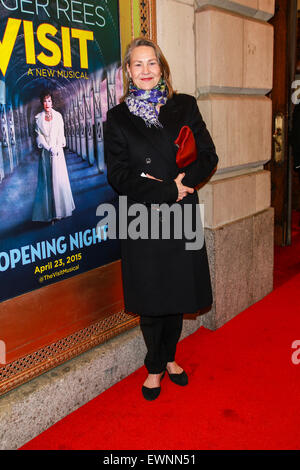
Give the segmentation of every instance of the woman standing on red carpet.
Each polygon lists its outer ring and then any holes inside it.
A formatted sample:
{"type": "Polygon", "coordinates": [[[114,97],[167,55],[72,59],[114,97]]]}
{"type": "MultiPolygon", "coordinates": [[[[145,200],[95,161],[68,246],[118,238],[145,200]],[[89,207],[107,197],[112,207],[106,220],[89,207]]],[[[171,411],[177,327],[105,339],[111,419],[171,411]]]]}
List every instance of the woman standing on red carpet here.
{"type": "MultiPolygon", "coordinates": [[[[140,324],[147,349],[145,360],[148,375],[142,387],[144,399],[153,400],[159,396],[161,380],[166,370],[173,383],[183,386],[188,384],[187,374],[175,360],[176,347],[182,330],[183,313],[194,313],[212,304],[211,284],[205,242],[187,250],[187,243],[192,241],[187,234],[193,232],[194,241],[203,229],[199,224],[199,210],[196,186],[211,175],[218,161],[214,145],[199,111],[195,97],[175,93],[172,87],[169,66],[159,47],[149,39],[139,38],[132,41],[128,47],[124,58],[125,92],[120,104],[108,111],[105,135],[105,145],[108,180],[119,194],[127,197],[128,214],[133,204],[142,203],[147,209],[147,223],[142,229],[147,229],[148,237],[121,239],[123,285],[125,310],[140,315],[140,324]],[[178,225],[173,217],[165,218],[161,203],[182,213],[181,235],[178,237],[178,225]],[[160,230],[159,236],[153,237],[154,216],[158,217],[160,228],[167,223],[169,231],[167,238],[160,230]]],[[[133,218],[126,214],[129,226],[133,218]]]]}

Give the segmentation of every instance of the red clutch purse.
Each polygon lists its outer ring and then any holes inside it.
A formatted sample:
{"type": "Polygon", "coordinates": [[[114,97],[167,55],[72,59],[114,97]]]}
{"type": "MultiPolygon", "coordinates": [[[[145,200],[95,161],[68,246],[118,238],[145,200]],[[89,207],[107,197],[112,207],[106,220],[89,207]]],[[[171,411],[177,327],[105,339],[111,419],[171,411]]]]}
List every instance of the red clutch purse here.
{"type": "Polygon", "coordinates": [[[197,159],[197,149],[195,139],[192,130],[187,126],[183,126],[181,129],[179,134],[175,142],[178,148],[178,151],[176,157],[176,161],[178,168],[182,168],[188,165],[197,159]]]}

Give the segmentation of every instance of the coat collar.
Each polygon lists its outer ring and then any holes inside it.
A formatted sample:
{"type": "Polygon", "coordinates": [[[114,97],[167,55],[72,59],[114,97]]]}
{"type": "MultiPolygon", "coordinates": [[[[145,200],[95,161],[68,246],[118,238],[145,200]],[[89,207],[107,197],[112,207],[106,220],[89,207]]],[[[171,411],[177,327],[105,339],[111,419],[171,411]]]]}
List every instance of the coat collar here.
{"type": "MultiPolygon", "coordinates": [[[[47,131],[49,134],[49,130],[48,127],[45,127],[45,112],[44,110],[35,116],[36,124],[36,125],[39,129],[44,135],[47,135],[47,131]]],[[[56,124],[59,113],[53,109],[52,110],[52,126],[56,124]]]]}

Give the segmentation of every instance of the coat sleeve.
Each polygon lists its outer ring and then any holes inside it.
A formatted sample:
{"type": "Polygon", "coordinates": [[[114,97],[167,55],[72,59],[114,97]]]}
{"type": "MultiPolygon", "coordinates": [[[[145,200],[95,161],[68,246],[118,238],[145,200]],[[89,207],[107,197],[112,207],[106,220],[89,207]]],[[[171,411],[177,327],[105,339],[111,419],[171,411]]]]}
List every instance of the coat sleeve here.
{"type": "Polygon", "coordinates": [[[300,170],[300,104],[299,104],[295,106],[293,114],[292,126],[291,137],[291,142],[293,151],[294,163],[294,169],[299,170],[300,170]]]}
{"type": "Polygon", "coordinates": [[[59,112],[58,114],[58,123],[57,121],[58,129],[58,134],[57,143],[58,147],[64,147],[66,146],[66,142],[64,130],[64,123],[62,115],[59,112]]]}
{"type": "Polygon", "coordinates": [[[182,181],[183,184],[193,188],[204,180],[212,173],[218,162],[218,157],[216,153],[214,144],[208,131],[205,123],[199,111],[196,99],[193,96],[192,101],[192,105],[189,120],[189,125],[194,135],[197,148],[197,160],[180,170],[186,174],[182,181]]]}
{"type": "Polygon", "coordinates": [[[35,118],[35,126],[36,138],[36,142],[39,149],[43,148],[48,151],[50,150],[50,146],[47,143],[39,127],[38,122],[39,118],[37,115],[35,118]]]}
{"type": "Polygon", "coordinates": [[[143,177],[136,173],[130,167],[128,155],[128,146],[126,138],[112,114],[108,111],[106,126],[104,134],[104,140],[105,156],[107,167],[107,173],[108,181],[117,192],[122,195],[126,195],[131,199],[137,202],[146,203],[171,203],[176,202],[178,195],[177,185],[174,181],[168,182],[162,182],[143,177]]]}

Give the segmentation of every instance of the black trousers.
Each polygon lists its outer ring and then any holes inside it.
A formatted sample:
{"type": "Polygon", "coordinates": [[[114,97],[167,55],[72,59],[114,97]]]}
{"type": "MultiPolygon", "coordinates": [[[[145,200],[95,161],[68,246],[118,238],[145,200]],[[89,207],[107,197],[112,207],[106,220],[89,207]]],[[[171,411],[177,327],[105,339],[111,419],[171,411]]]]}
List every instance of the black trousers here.
{"type": "Polygon", "coordinates": [[[140,321],[140,325],[141,329],[147,349],[147,352],[144,363],[149,373],[154,374],[158,374],[165,370],[167,362],[173,362],[175,359],[176,347],[182,330],[183,320],[183,314],[174,314],[176,315],[154,316],[141,316],[140,321]]]}

